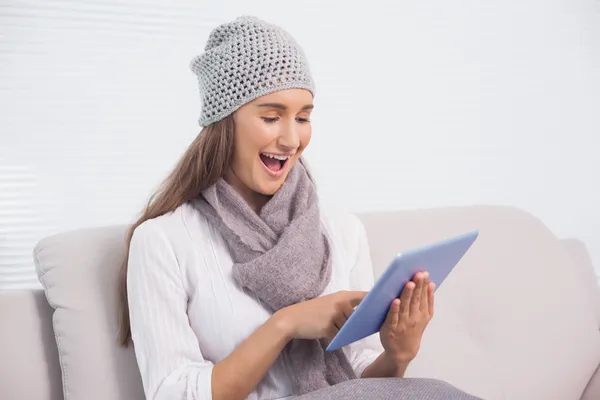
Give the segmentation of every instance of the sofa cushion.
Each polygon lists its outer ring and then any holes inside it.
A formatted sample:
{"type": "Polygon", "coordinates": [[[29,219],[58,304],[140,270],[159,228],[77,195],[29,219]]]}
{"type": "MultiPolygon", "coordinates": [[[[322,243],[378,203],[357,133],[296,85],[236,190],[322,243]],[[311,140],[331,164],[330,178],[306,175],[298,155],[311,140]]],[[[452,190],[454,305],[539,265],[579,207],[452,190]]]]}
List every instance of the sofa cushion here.
{"type": "Polygon", "coordinates": [[[595,305],[590,303],[578,271],[564,247],[542,223],[530,215],[512,208],[494,207],[469,207],[407,212],[370,214],[361,216],[369,235],[376,276],[380,274],[394,254],[410,248],[475,229],[480,229],[480,237],[436,293],[436,314],[426,331],[418,357],[411,364],[406,375],[441,378],[468,392],[486,399],[579,399],[600,361],[600,334],[596,320],[595,305]]]}
{"type": "Polygon", "coordinates": [[[577,267],[580,277],[583,290],[588,299],[588,303],[592,306],[595,311],[597,325],[600,329],[600,292],[598,282],[598,277],[593,265],[591,258],[584,243],[578,239],[568,238],[560,241],[569,254],[574,263],[577,267]]]}
{"type": "Polygon", "coordinates": [[[126,400],[144,399],[141,380],[132,347],[125,349],[119,346],[117,341],[119,308],[118,295],[120,267],[125,256],[125,227],[110,227],[69,232],[46,238],[39,242],[34,251],[37,272],[46,293],[47,300],[54,311],[52,320],[62,373],[64,396],[66,400],[107,400],[126,400]]]}
{"type": "Polygon", "coordinates": [[[600,366],[599,366],[590,380],[580,400],[596,400],[600,399],[600,366]]]}

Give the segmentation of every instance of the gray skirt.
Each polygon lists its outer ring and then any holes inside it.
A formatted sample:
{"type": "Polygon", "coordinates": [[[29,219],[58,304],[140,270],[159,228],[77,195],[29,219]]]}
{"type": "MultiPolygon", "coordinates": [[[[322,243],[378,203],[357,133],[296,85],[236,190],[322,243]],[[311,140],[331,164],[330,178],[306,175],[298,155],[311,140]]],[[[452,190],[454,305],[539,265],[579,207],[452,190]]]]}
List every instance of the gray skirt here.
{"type": "Polygon", "coordinates": [[[296,400],[336,400],[340,399],[357,400],[369,399],[377,400],[481,400],[482,399],[468,394],[441,380],[424,378],[363,378],[351,380],[335,385],[320,389],[316,391],[297,397],[296,400]]]}

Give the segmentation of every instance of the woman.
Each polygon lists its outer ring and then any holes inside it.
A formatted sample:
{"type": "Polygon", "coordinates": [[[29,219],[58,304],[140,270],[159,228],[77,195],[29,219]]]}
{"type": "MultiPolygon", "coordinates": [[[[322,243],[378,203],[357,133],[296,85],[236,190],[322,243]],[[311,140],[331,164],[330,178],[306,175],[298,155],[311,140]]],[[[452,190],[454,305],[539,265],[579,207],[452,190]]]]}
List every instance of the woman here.
{"type": "Polygon", "coordinates": [[[357,218],[321,212],[313,183],[301,157],[311,138],[310,116],[313,108],[314,85],[302,50],[284,30],[255,18],[242,17],[216,28],[210,35],[204,54],[193,60],[192,69],[198,76],[202,101],[201,132],[130,232],[128,264],[124,270],[123,344],[132,339],[147,399],[268,399],[298,396],[309,398],[349,397],[348,392],[357,398],[402,398],[402,393],[416,393],[431,398],[472,398],[440,381],[371,378],[402,378],[410,361],[416,356],[424,329],[433,315],[433,283],[428,282],[426,273],[420,273],[406,285],[400,298],[393,302],[380,336],[382,351],[363,340],[331,353],[323,350],[373,284],[366,235],[357,218]]]}

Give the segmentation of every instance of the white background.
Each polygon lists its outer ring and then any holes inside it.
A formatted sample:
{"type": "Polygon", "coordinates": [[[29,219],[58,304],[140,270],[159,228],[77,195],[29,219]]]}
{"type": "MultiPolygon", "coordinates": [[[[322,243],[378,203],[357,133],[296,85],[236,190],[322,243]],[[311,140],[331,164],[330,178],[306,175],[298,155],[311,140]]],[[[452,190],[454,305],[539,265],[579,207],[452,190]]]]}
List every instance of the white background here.
{"type": "Polygon", "coordinates": [[[35,287],[30,248],[43,235],[74,228],[130,222],[198,131],[199,101],[195,77],[188,68],[191,58],[202,51],[210,29],[241,14],[252,14],[283,26],[295,36],[308,55],[317,85],[312,143],[307,154],[325,202],[337,202],[354,211],[405,209],[478,204],[515,205],[541,218],[558,237],[577,237],[585,242],[600,274],[600,2],[592,0],[418,1],[371,0],[367,2],[329,1],[208,1],[124,0],[98,1],[0,0],[0,288],[35,287]]]}

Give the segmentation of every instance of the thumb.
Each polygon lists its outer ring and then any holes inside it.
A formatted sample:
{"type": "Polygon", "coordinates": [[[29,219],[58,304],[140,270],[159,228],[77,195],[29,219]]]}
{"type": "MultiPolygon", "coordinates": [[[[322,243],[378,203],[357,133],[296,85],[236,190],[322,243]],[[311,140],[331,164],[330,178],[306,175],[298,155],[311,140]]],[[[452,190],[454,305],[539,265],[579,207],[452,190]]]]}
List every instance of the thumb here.
{"type": "Polygon", "coordinates": [[[364,298],[367,294],[369,292],[361,291],[350,291],[346,294],[348,294],[348,300],[353,307],[356,307],[364,298]]]}

